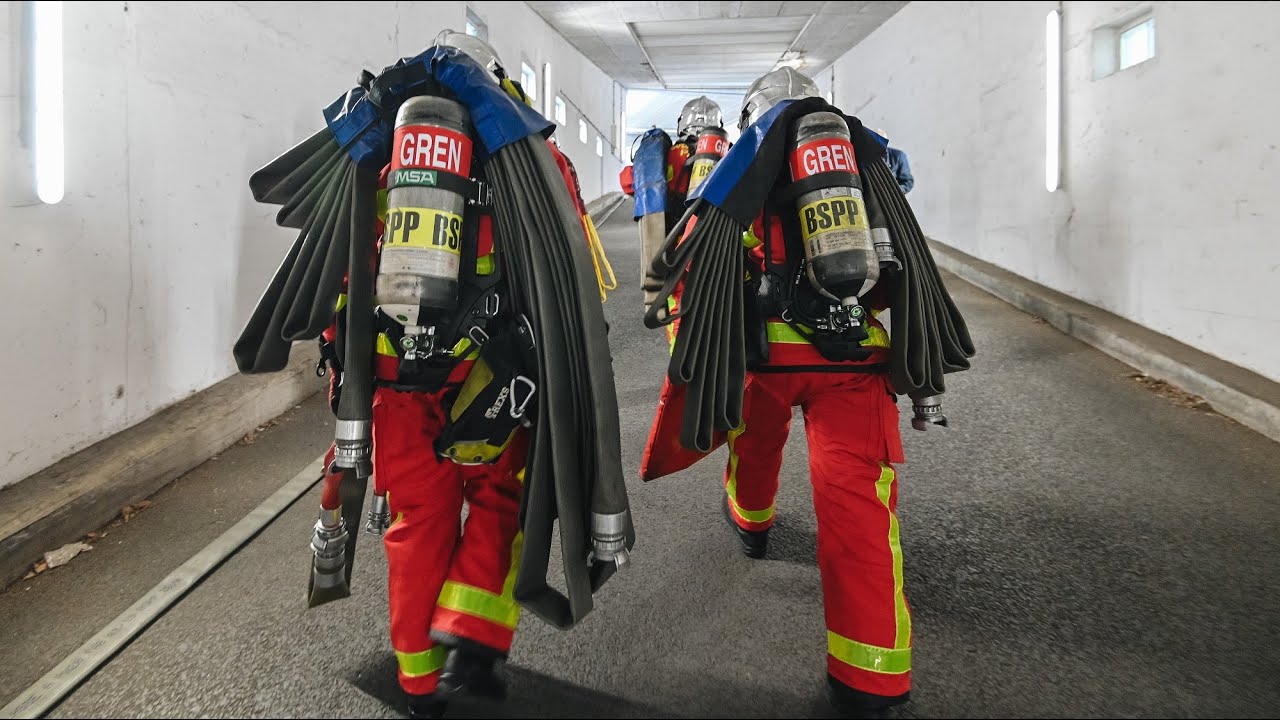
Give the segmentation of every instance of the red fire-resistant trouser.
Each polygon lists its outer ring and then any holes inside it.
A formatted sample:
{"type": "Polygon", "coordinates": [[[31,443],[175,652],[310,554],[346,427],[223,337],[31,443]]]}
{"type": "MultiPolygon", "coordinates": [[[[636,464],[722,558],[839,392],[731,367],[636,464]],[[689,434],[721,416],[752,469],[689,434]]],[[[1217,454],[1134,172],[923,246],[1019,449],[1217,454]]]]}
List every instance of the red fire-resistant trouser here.
{"type": "Polygon", "coordinates": [[[744,425],[729,435],[730,456],[725,481],[731,515],[740,527],[749,530],[766,530],[773,522],[781,461],[794,406],[803,407],[818,532],[818,558],[823,587],[828,643],[828,673],[841,683],[863,693],[891,697],[903,695],[910,689],[911,622],[903,587],[902,556],[896,515],[897,481],[893,463],[903,461],[896,405],[884,375],[817,372],[749,373],[744,401],[744,425]]]}
{"type": "Polygon", "coordinates": [[[389,593],[392,643],[399,662],[399,679],[404,691],[415,695],[434,692],[447,648],[437,643],[455,637],[487,647],[500,656],[508,653],[520,611],[511,594],[521,549],[518,517],[525,451],[522,431],[494,465],[464,466],[436,456],[432,445],[445,426],[445,410],[441,404],[441,393],[404,392],[382,387],[376,389],[373,413],[374,469],[386,486],[393,521],[384,538],[389,565],[389,593]],[[464,499],[469,507],[464,529],[460,518],[464,499]]]}

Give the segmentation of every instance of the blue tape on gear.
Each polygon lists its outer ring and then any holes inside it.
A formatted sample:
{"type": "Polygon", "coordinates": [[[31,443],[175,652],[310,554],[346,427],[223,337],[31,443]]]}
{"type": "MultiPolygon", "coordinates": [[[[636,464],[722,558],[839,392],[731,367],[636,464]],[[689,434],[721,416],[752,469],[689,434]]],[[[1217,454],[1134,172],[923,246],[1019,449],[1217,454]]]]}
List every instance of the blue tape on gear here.
{"type": "MultiPolygon", "coordinates": [[[[508,145],[533,135],[549,137],[556,126],[534,110],[505,92],[487,70],[456,48],[433,47],[413,58],[403,59],[384,71],[420,64],[443,85],[449,89],[468,110],[484,151],[491,154],[508,145]]],[[[323,112],[327,124],[339,145],[360,165],[381,168],[389,156],[394,119],[382,117],[380,109],[368,98],[364,88],[356,87],[336,99],[323,112]]],[[[412,95],[425,81],[394,88],[394,94],[387,99],[395,100],[412,95]]]]}
{"type": "Polygon", "coordinates": [[[646,215],[665,212],[666,208],[667,185],[666,172],[667,158],[662,148],[671,141],[662,129],[652,128],[643,135],[633,163],[633,174],[635,205],[634,216],[637,219],[646,215]],[[668,143],[662,142],[664,137],[668,143]]]}

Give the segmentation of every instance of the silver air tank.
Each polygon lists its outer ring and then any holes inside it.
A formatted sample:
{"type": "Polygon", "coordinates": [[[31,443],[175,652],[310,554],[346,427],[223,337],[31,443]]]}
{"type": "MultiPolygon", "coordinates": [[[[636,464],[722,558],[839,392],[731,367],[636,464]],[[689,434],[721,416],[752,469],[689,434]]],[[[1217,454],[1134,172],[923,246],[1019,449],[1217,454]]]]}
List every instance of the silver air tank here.
{"type": "Polygon", "coordinates": [[[854,320],[863,315],[857,298],[872,288],[878,279],[880,264],[870,231],[854,153],[847,124],[841,116],[829,112],[816,112],[802,117],[793,124],[790,151],[791,178],[795,183],[817,175],[836,172],[831,183],[818,182],[817,186],[800,195],[796,204],[810,281],[820,292],[849,309],[854,320]]]}
{"type": "Polygon", "coordinates": [[[687,193],[691,196],[697,187],[708,177],[729,149],[729,143],[726,131],[718,127],[706,127],[699,132],[695,145],[687,193]]]}
{"type": "Polygon", "coordinates": [[[406,326],[406,335],[418,335],[419,326],[430,325],[457,305],[463,217],[467,199],[459,192],[469,177],[473,144],[468,134],[469,114],[461,104],[441,97],[421,96],[408,99],[397,112],[390,173],[387,179],[387,213],[374,301],[387,316],[406,326]],[[418,318],[421,310],[437,317],[418,318]]]}

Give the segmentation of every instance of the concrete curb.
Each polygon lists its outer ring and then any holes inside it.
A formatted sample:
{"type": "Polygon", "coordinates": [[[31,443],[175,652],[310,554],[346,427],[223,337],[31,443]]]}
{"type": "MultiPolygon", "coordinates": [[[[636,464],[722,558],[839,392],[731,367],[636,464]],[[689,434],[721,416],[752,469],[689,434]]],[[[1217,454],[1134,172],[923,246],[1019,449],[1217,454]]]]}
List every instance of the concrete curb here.
{"type": "Polygon", "coordinates": [[[23,576],[45,552],[77,540],[112,520],[125,505],[140,501],[229,446],[260,425],[280,415],[326,386],[314,373],[320,355],[314,343],[295,345],[289,365],[283,372],[255,376],[235,375],[217,384],[0,491],[0,588],[23,576]]]}
{"type": "Polygon", "coordinates": [[[1056,328],[1153,377],[1164,380],[1188,392],[1204,398],[1215,410],[1276,441],[1280,441],[1280,385],[1258,374],[1210,355],[1101,309],[1043,286],[955,249],[931,240],[930,246],[938,266],[1018,308],[1043,319],[1056,328]]]}
{"type": "Polygon", "coordinates": [[[594,224],[599,225],[608,220],[616,209],[624,203],[628,196],[618,190],[601,196],[587,204],[587,210],[594,224]]]}

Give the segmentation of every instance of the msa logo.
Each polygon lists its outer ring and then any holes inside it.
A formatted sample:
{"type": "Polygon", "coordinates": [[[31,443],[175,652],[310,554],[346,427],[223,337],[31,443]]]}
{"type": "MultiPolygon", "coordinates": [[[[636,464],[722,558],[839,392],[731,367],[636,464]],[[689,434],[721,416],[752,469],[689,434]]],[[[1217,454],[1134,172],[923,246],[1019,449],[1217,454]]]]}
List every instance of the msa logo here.
{"type": "Polygon", "coordinates": [[[503,387],[494,403],[486,410],[484,414],[486,418],[491,420],[496,419],[501,409],[510,393],[509,387],[503,387]]]}
{"type": "Polygon", "coordinates": [[[394,172],[392,187],[407,186],[416,186],[435,187],[437,184],[437,175],[436,171],[415,169],[401,169],[394,172]]]}

